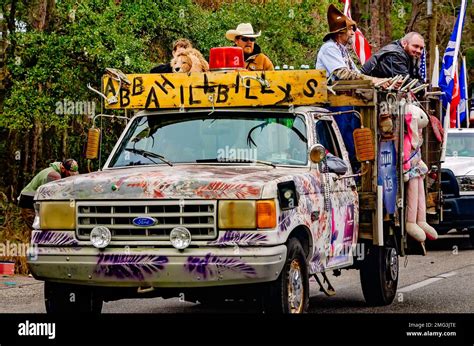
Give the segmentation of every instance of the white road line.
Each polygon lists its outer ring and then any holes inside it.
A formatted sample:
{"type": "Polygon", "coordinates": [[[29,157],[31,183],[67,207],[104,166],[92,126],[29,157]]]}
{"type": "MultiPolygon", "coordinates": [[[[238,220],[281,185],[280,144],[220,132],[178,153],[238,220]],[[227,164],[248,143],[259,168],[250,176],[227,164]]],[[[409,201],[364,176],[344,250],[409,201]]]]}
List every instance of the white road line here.
{"type": "Polygon", "coordinates": [[[456,270],[451,272],[445,273],[444,274],[440,274],[435,277],[430,278],[402,288],[397,290],[397,292],[402,293],[409,292],[428,285],[435,282],[452,276],[457,274],[456,270]]]}

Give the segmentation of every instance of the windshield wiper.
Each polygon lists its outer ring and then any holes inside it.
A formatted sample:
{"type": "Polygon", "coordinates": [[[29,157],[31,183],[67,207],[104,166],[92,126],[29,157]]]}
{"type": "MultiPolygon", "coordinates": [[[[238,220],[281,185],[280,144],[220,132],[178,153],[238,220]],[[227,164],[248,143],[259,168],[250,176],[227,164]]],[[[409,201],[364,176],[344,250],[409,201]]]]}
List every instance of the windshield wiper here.
{"type": "Polygon", "coordinates": [[[269,161],[256,160],[246,159],[235,159],[227,158],[223,158],[203,159],[199,159],[195,161],[198,163],[205,163],[216,162],[245,163],[257,163],[267,165],[276,168],[275,164],[269,161]]]}
{"type": "Polygon", "coordinates": [[[155,153],[140,149],[130,148],[125,148],[125,150],[133,153],[138,154],[148,159],[154,163],[156,164],[158,163],[150,158],[157,158],[161,160],[163,162],[169,165],[169,166],[173,166],[174,165],[163,156],[155,153]]]}

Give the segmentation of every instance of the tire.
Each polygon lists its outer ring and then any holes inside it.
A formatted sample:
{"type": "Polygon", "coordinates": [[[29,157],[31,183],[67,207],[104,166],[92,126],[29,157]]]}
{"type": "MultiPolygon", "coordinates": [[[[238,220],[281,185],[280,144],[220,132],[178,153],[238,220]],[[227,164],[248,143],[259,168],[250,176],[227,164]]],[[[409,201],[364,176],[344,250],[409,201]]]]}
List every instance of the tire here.
{"type": "Polygon", "coordinates": [[[377,246],[371,245],[365,259],[360,268],[360,277],[363,294],[368,305],[373,306],[383,306],[391,304],[395,297],[398,285],[399,267],[399,257],[396,248],[388,246],[377,246]]]}
{"type": "Polygon", "coordinates": [[[59,314],[72,312],[90,314],[100,314],[103,306],[103,299],[97,295],[93,288],[85,286],[64,284],[49,282],[45,282],[44,288],[45,306],[48,314],[59,314]]]}
{"type": "Polygon", "coordinates": [[[264,311],[270,313],[303,313],[307,312],[309,305],[309,281],[307,260],[301,244],[297,238],[290,238],[287,243],[287,257],[283,268],[277,280],[269,284],[264,290],[262,298],[264,311]]]}

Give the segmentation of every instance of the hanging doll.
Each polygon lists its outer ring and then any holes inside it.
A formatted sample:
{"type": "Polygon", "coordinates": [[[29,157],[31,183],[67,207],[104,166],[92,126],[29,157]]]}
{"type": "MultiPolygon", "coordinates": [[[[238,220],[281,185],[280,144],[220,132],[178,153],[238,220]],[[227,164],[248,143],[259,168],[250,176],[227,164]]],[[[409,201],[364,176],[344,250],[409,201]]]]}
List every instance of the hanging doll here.
{"type": "Polygon", "coordinates": [[[429,119],[426,113],[420,108],[412,104],[406,105],[406,113],[405,117],[406,129],[404,139],[404,160],[403,164],[404,174],[404,181],[407,182],[406,227],[407,233],[419,242],[423,242],[427,239],[432,240],[437,239],[438,235],[435,229],[426,222],[426,205],[424,183],[424,177],[428,171],[428,168],[421,158],[421,147],[423,140],[422,133],[422,129],[428,125],[429,119]]]}

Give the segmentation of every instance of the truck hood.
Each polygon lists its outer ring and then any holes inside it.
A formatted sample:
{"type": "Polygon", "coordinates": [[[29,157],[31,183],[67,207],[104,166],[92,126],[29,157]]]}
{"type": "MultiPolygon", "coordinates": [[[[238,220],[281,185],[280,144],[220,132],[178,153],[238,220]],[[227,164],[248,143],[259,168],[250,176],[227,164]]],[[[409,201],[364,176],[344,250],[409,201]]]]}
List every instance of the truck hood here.
{"type": "MultiPolygon", "coordinates": [[[[129,168],[113,169],[79,175],[46,184],[40,187],[36,195],[36,200],[63,200],[72,199],[76,200],[111,199],[177,199],[184,198],[207,199],[253,199],[275,197],[275,195],[263,197],[264,186],[279,181],[292,180],[296,174],[309,173],[309,168],[291,168],[264,166],[259,165],[253,166],[176,165],[172,167],[164,166],[133,167],[129,168]]],[[[272,190],[276,195],[276,188],[272,190]]]]}
{"type": "Polygon", "coordinates": [[[446,157],[445,161],[442,165],[442,168],[446,168],[452,170],[455,176],[474,175],[474,157],[464,157],[458,156],[456,157],[446,157]]]}

